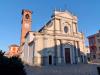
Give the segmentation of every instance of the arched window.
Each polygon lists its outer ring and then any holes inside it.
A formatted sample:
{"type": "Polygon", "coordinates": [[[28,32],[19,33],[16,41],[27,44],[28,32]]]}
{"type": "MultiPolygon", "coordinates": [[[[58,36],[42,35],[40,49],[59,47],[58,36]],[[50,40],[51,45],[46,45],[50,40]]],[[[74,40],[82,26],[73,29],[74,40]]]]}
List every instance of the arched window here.
{"type": "Polygon", "coordinates": [[[29,17],[29,14],[26,14],[25,17],[27,19],[29,19],[30,15],[29,17]]]}

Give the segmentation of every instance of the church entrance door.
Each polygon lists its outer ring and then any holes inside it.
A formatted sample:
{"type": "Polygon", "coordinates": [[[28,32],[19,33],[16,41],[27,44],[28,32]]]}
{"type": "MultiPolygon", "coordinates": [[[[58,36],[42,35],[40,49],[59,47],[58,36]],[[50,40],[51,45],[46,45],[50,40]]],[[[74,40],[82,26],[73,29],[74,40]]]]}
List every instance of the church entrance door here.
{"type": "Polygon", "coordinates": [[[71,63],[70,56],[70,48],[65,48],[65,60],[66,64],[71,63]]]}
{"type": "Polygon", "coordinates": [[[52,57],[53,56],[49,55],[49,65],[52,65],[52,57]]]}

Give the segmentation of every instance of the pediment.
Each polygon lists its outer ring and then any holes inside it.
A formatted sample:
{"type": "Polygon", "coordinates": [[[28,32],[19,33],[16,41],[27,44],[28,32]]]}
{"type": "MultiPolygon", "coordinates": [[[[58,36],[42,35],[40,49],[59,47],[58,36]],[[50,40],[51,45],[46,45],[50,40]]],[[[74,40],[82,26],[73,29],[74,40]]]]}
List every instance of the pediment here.
{"type": "Polygon", "coordinates": [[[73,16],[70,12],[66,11],[63,12],[55,11],[55,16],[66,18],[68,18],[72,19],[73,17],[73,16]]]}
{"type": "Polygon", "coordinates": [[[51,20],[47,22],[46,25],[45,25],[38,31],[40,32],[46,30],[53,30],[53,20],[52,22],[51,20]]]}

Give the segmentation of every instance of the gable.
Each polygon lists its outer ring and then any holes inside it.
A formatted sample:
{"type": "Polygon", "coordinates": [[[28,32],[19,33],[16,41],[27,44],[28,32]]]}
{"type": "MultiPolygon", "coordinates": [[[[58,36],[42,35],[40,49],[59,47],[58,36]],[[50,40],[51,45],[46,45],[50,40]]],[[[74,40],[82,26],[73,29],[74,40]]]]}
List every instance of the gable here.
{"type": "Polygon", "coordinates": [[[76,29],[77,29],[76,23],[77,24],[77,17],[72,14],[70,12],[67,11],[62,11],[62,12],[61,11],[55,11],[52,17],[51,17],[51,20],[46,23],[46,25],[43,26],[42,28],[39,30],[39,32],[44,32],[44,33],[48,33],[51,34],[54,33],[54,31],[58,33],[64,33],[64,26],[66,25],[68,28],[69,29],[69,32],[76,32],[76,29]],[[72,23],[74,23],[72,24],[72,23]],[[73,25],[73,26],[72,26],[73,25]]]}
{"type": "Polygon", "coordinates": [[[73,19],[73,15],[69,12],[68,11],[62,12],[56,11],[54,12],[55,16],[56,16],[60,17],[73,19]]]}
{"type": "Polygon", "coordinates": [[[43,26],[39,31],[39,32],[43,32],[48,31],[50,32],[54,30],[54,26],[53,23],[54,25],[53,20],[51,20],[47,22],[46,25],[43,26]]]}

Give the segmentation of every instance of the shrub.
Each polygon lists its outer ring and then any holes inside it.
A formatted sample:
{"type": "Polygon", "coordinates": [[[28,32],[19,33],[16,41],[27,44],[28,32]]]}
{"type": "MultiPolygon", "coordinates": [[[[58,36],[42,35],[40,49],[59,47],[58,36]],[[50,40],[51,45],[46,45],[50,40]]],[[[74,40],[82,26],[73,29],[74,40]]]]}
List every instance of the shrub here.
{"type": "Polygon", "coordinates": [[[5,57],[3,52],[1,50],[0,53],[0,75],[26,75],[26,73],[24,69],[24,66],[20,58],[16,57],[13,57],[9,58],[5,57]]]}

